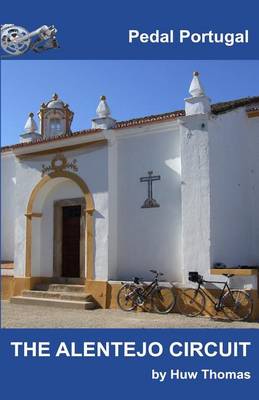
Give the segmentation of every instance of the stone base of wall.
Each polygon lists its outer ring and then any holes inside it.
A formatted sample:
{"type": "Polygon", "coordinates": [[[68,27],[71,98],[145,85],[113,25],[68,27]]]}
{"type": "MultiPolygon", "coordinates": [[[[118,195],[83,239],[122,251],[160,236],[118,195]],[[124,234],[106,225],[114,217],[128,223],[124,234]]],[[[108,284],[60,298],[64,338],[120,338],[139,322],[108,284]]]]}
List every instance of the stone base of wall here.
{"type": "Polygon", "coordinates": [[[11,298],[14,294],[14,292],[15,278],[12,276],[1,276],[1,299],[3,300],[7,300],[11,298]]]}
{"type": "Polygon", "coordinates": [[[1,277],[1,299],[4,300],[8,300],[12,297],[21,295],[22,291],[25,290],[29,290],[34,288],[36,284],[41,283],[50,283],[52,282],[52,278],[44,277],[32,277],[28,278],[24,277],[2,276],[1,277]]]}
{"type": "MultiPolygon", "coordinates": [[[[118,292],[121,286],[121,282],[103,281],[98,281],[90,280],[85,282],[85,288],[86,292],[91,294],[94,299],[101,308],[114,309],[118,309],[117,298],[118,292]]],[[[31,277],[31,278],[7,276],[1,276],[1,298],[4,300],[8,300],[13,296],[17,296],[21,294],[23,290],[33,289],[37,283],[52,283],[54,278],[40,277],[31,277]]],[[[259,320],[259,299],[257,290],[247,290],[253,300],[253,312],[250,320],[259,320]]],[[[206,299],[206,305],[204,313],[205,316],[211,317],[215,317],[215,311],[213,303],[208,299],[206,299]]],[[[210,289],[208,291],[211,296],[217,299],[220,290],[210,289]]],[[[218,317],[224,317],[224,314],[218,313],[218,317]]],[[[178,312],[177,305],[173,311],[174,312],[178,312]]],[[[176,289],[176,294],[179,293],[180,289],[176,289]]],[[[139,306],[138,311],[143,311],[139,306]]]]}
{"type": "MultiPolygon", "coordinates": [[[[117,282],[116,283],[108,282],[107,299],[107,308],[118,309],[117,298],[117,294],[121,286],[121,284],[117,282]]],[[[255,320],[259,320],[259,299],[257,290],[247,290],[251,297],[253,301],[253,311],[250,319],[254,321],[255,320]]],[[[206,299],[206,304],[205,309],[203,315],[211,318],[217,316],[217,318],[226,318],[223,312],[216,313],[214,305],[209,299],[206,299]]],[[[220,293],[220,290],[210,289],[209,288],[208,292],[211,297],[216,301],[220,293]]],[[[186,288],[176,288],[175,291],[176,297],[180,292],[181,290],[186,288]]],[[[177,303],[173,311],[174,312],[178,313],[177,303]]],[[[138,307],[137,311],[143,311],[143,308],[138,307]]]]}

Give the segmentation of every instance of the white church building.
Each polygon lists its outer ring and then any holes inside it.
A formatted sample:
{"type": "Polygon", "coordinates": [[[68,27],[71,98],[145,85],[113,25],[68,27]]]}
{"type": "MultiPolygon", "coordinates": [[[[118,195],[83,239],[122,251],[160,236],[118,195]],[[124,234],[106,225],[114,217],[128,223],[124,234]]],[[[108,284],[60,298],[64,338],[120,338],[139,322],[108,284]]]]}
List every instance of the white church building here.
{"type": "Polygon", "coordinates": [[[32,289],[45,284],[68,284],[82,286],[103,307],[115,307],[116,295],[120,282],[138,275],[149,281],[152,276],[148,270],[152,267],[164,273],[167,280],[188,286],[188,271],[198,271],[208,279],[214,279],[213,274],[221,274],[223,270],[212,268],[217,264],[223,264],[235,271],[234,284],[251,291],[257,300],[257,268],[259,259],[259,96],[212,104],[201,84],[199,74],[194,73],[184,110],[176,111],[118,122],[111,113],[105,96],[101,97],[91,128],[72,132],[73,111],[56,94],[47,102],[42,104],[37,118],[30,113],[19,143],[2,148],[1,213],[1,246],[2,298],[24,302],[33,300],[32,289]],[[247,269],[237,269],[244,265],[247,269]]]}

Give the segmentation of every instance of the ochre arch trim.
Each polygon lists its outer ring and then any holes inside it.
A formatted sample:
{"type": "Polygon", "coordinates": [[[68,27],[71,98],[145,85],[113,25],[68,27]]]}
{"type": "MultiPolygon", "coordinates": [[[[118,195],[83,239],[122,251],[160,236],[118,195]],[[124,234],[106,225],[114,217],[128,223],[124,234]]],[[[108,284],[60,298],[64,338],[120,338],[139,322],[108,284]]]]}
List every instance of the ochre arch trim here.
{"type": "Polygon", "coordinates": [[[33,212],[33,206],[37,195],[42,188],[50,181],[55,178],[66,178],[71,180],[77,184],[79,186],[83,193],[86,201],[86,211],[93,211],[94,209],[94,203],[92,195],[87,185],[81,177],[80,177],[76,174],[72,172],[66,171],[57,171],[49,174],[44,177],[37,183],[32,192],[30,196],[28,204],[26,213],[29,214],[33,212]]]}
{"type": "Polygon", "coordinates": [[[53,179],[58,178],[65,178],[69,179],[78,185],[83,193],[86,203],[86,216],[85,249],[87,270],[86,273],[87,280],[94,280],[94,234],[93,213],[95,209],[94,204],[93,196],[84,180],[74,173],[69,171],[56,171],[47,175],[40,180],[36,185],[32,191],[29,199],[25,216],[26,216],[26,258],[25,262],[26,264],[25,273],[26,277],[31,277],[32,261],[32,243],[33,239],[32,234],[32,218],[34,217],[33,208],[37,195],[46,184],[53,179]]]}

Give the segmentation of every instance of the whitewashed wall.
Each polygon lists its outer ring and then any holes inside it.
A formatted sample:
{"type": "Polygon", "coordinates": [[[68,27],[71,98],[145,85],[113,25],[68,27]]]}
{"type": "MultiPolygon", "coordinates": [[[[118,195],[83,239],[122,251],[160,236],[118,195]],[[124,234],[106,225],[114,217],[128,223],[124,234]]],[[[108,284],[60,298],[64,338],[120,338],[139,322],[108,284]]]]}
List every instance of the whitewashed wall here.
{"type": "Polygon", "coordinates": [[[14,212],[15,208],[15,189],[16,185],[15,166],[15,159],[13,155],[9,153],[2,153],[1,162],[1,261],[14,261],[14,230],[15,216],[14,212]]]}
{"type": "Polygon", "coordinates": [[[118,137],[117,184],[117,222],[117,266],[116,275],[109,276],[110,279],[128,279],[135,275],[151,280],[152,274],[147,270],[151,267],[165,273],[165,279],[181,280],[181,207],[180,144],[179,129],[175,123],[165,124],[127,130],[118,137]],[[161,180],[153,183],[153,197],[160,204],[159,208],[142,209],[141,207],[147,197],[147,183],[140,183],[140,177],[146,176],[149,170],[153,170],[154,175],[161,175],[161,180]]]}
{"type": "Polygon", "coordinates": [[[259,117],[255,118],[251,118],[247,120],[247,127],[244,133],[249,139],[248,147],[247,150],[248,168],[250,195],[249,199],[250,203],[250,216],[252,236],[251,245],[251,256],[253,264],[259,265],[259,117]]]}
{"type": "MultiPolygon", "coordinates": [[[[96,210],[94,217],[95,241],[95,279],[126,280],[137,274],[149,280],[152,275],[147,271],[151,266],[164,272],[167,279],[187,282],[188,271],[193,268],[208,277],[211,265],[216,262],[222,262],[228,265],[259,265],[259,118],[248,119],[244,107],[218,116],[192,116],[183,118],[180,124],[176,121],[122,130],[107,131],[108,146],[83,148],[78,151],[64,153],[69,160],[78,159],[79,173],[93,194],[96,210]],[[161,175],[161,181],[154,182],[154,198],[160,203],[160,208],[142,209],[142,205],[147,196],[147,184],[138,180],[150,170],[161,175]]],[[[25,213],[29,197],[35,185],[40,181],[42,164],[49,164],[53,156],[38,156],[30,160],[16,161],[8,154],[3,154],[2,173],[2,215],[2,259],[15,261],[15,276],[23,276],[25,260],[25,213]]],[[[58,199],[81,197],[80,190],[71,182],[54,180],[53,186],[46,187],[39,195],[42,201],[37,203],[40,208],[34,211],[43,213],[42,221],[34,219],[33,224],[33,233],[36,245],[33,251],[33,275],[50,276],[52,272],[53,248],[53,202],[58,199]]],[[[253,277],[242,282],[239,278],[239,285],[256,285],[253,277]]]]}
{"type": "MultiPolygon", "coordinates": [[[[258,223],[259,219],[258,203],[259,197],[258,179],[259,175],[259,118],[248,119],[245,108],[241,108],[218,116],[210,115],[207,123],[206,118],[199,115],[185,118],[185,124],[188,128],[182,128],[182,168],[184,184],[182,193],[183,209],[183,243],[184,283],[188,283],[188,271],[193,270],[198,271],[207,278],[212,278],[209,272],[214,263],[220,262],[230,266],[247,265],[251,266],[259,265],[259,253],[258,249],[259,235],[258,223]],[[186,142],[185,136],[190,138],[186,142]],[[195,161],[195,154],[199,155],[195,161]],[[193,184],[194,190],[190,190],[193,184]],[[191,141],[194,147],[190,146],[191,141]]],[[[232,278],[232,286],[250,289],[257,287],[256,276],[241,278],[232,278]]],[[[226,280],[222,276],[216,280],[226,280]]]]}
{"type": "MultiPolygon", "coordinates": [[[[95,275],[96,279],[107,279],[108,275],[108,215],[107,160],[107,147],[96,147],[98,148],[85,149],[75,152],[71,152],[64,153],[69,161],[77,158],[79,170],[77,173],[87,184],[93,195],[96,211],[94,215],[95,245],[95,275]]],[[[42,221],[38,220],[33,221],[33,242],[36,246],[32,253],[33,275],[50,276],[53,257],[53,200],[77,197],[83,196],[81,192],[73,183],[64,182],[60,183],[58,179],[54,179],[50,186],[46,185],[39,193],[36,199],[34,212],[41,212],[44,214],[42,221]],[[39,235],[42,239],[41,246],[39,243],[39,235]]],[[[24,276],[25,246],[25,214],[29,197],[34,187],[41,180],[41,170],[42,164],[48,165],[54,156],[44,156],[35,157],[31,160],[23,160],[17,164],[17,190],[16,215],[15,246],[15,274],[18,276],[24,276]]]]}
{"type": "Polygon", "coordinates": [[[258,246],[259,240],[258,229],[259,215],[258,211],[259,197],[259,139],[259,126],[258,117],[252,120],[248,119],[244,107],[233,111],[211,118],[209,126],[210,156],[211,215],[211,246],[212,263],[222,262],[229,266],[244,265],[259,265],[259,255],[258,246]]]}
{"type": "Polygon", "coordinates": [[[182,184],[181,188],[182,192],[182,241],[183,263],[183,272],[182,277],[184,284],[189,284],[188,279],[188,275],[189,271],[198,271],[203,274],[208,274],[211,264],[210,216],[210,181],[209,158],[209,139],[207,115],[193,115],[181,119],[181,123],[179,124],[181,140],[181,157],[182,171],[181,178],[182,184]]]}

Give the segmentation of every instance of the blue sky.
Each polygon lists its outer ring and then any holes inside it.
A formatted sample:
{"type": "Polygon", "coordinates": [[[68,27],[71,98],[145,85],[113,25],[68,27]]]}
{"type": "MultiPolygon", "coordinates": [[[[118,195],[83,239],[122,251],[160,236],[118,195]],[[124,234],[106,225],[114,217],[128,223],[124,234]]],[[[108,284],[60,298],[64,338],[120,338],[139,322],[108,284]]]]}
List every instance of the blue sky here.
{"type": "Polygon", "coordinates": [[[199,61],[195,60],[183,61],[94,61],[82,60],[60,61],[34,61],[10,60],[1,62],[1,115],[2,145],[11,144],[18,142],[29,112],[38,112],[41,103],[49,100],[54,92],[58,93],[63,100],[68,103],[75,114],[72,127],[74,131],[91,127],[91,120],[95,115],[98,100],[101,95],[106,95],[114,118],[120,120],[181,109],[184,107],[184,98],[188,96],[188,90],[192,76],[192,71],[200,71],[202,82],[207,94],[211,99],[213,103],[242,97],[259,95],[259,61],[199,61]]]}

